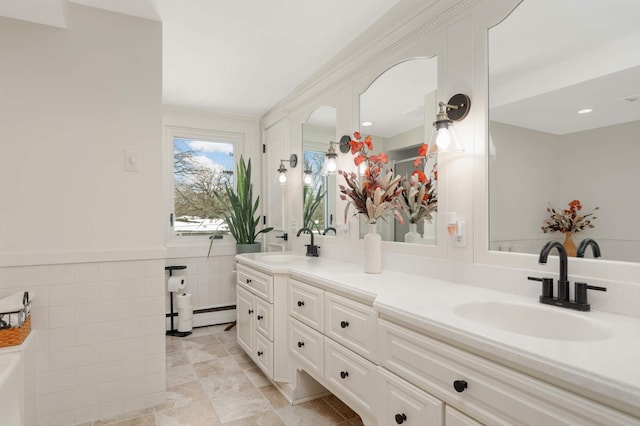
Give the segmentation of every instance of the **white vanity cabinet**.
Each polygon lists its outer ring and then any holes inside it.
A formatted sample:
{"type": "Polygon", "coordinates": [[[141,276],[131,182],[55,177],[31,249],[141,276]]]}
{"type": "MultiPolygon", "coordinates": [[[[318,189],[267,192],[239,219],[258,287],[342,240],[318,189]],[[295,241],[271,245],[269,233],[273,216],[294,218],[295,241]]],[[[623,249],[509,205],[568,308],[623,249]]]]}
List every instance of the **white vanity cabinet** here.
{"type": "Polygon", "coordinates": [[[360,414],[366,424],[375,423],[378,396],[375,334],[376,315],[371,306],[304,282],[294,279],[289,279],[289,350],[299,366],[360,414]]]}
{"type": "MultiPolygon", "coordinates": [[[[610,425],[639,425],[638,419],[586,398],[486,359],[462,350],[392,322],[380,319],[378,323],[379,354],[381,367],[418,387],[444,402],[447,407],[453,407],[467,416],[486,424],[572,425],[576,424],[585,425],[605,424],[610,425]]],[[[449,417],[455,425],[476,424],[472,419],[463,420],[459,413],[453,411],[445,416],[445,424],[450,425],[449,417]]]]}
{"type": "Polygon", "coordinates": [[[271,380],[282,382],[288,382],[288,356],[286,344],[286,276],[282,275],[273,276],[238,263],[237,268],[237,342],[242,348],[271,380]],[[278,307],[282,315],[278,318],[278,307]]]}

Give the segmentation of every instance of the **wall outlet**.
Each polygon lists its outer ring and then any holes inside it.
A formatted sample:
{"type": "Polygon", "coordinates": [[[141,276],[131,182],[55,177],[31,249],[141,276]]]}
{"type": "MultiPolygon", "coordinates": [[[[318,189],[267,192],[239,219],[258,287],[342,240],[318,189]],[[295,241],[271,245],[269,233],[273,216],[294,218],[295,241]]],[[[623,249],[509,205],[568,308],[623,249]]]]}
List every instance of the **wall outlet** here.
{"type": "Polygon", "coordinates": [[[464,221],[458,221],[457,223],[456,232],[453,236],[453,247],[463,248],[467,247],[466,246],[466,227],[464,221]]]}

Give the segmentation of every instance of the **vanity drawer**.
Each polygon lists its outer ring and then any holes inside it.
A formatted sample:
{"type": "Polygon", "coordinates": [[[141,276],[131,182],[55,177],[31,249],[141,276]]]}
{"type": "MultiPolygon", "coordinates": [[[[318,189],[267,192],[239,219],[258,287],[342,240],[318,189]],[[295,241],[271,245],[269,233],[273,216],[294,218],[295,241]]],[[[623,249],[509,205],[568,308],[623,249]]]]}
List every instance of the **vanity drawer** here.
{"type": "Polygon", "coordinates": [[[331,338],[346,347],[374,362],[376,361],[375,347],[376,337],[376,326],[377,316],[372,307],[334,294],[329,292],[325,292],[325,335],[331,338]]]}
{"type": "Polygon", "coordinates": [[[539,380],[394,324],[384,320],[379,320],[379,352],[381,365],[438,398],[482,422],[489,424],[515,424],[548,425],[571,424],[590,425],[594,424],[623,425],[639,424],[637,419],[593,401],[556,387],[539,380]],[[453,388],[456,381],[466,382],[467,386],[459,392],[453,388]]]}
{"type": "Polygon", "coordinates": [[[256,322],[256,330],[264,335],[268,340],[273,341],[273,304],[267,302],[260,298],[256,298],[256,314],[255,318],[256,322]]]}
{"type": "Polygon", "coordinates": [[[378,390],[376,386],[377,382],[377,366],[346,348],[326,337],[325,342],[325,379],[330,385],[329,389],[357,411],[361,409],[373,415],[376,415],[378,390]]]}
{"type": "Polygon", "coordinates": [[[288,340],[289,352],[293,354],[303,365],[308,372],[322,378],[324,370],[324,336],[306,325],[290,317],[289,322],[289,336],[288,340]]]}
{"type": "Polygon", "coordinates": [[[273,342],[270,341],[265,337],[259,333],[256,333],[256,346],[254,351],[253,358],[256,363],[263,371],[268,378],[273,378],[273,342]]]}
{"type": "Polygon", "coordinates": [[[323,322],[324,305],[323,290],[290,278],[289,283],[288,311],[289,315],[308,325],[321,333],[324,331],[323,322]]]}
{"type": "Polygon", "coordinates": [[[255,294],[273,304],[273,277],[263,273],[251,269],[243,265],[237,264],[237,283],[247,288],[255,294]]]}
{"type": "Polygon", "coordinates": [[[401,424],[409,426],[421,426],[426,425],[443,426],[444,403],[383,368],[378,368],[380,395],[378,417],[379,423],[384,425],[395,424],[401,424]]]}

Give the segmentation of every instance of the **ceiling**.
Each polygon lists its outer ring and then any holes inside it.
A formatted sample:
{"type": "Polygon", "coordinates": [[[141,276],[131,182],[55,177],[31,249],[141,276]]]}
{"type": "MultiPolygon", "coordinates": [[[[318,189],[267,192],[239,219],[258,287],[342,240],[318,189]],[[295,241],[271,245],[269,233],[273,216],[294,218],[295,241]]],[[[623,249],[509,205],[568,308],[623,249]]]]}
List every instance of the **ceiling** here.
{"type": "Polygon", "coordinates": [[[640,55],[637,50],[640,45],[640,0],[526,0],[520,4],[508,18],[489,31],[489,89],[490,119],[500,122],[559,135],[577,132],[640,119],[640,55]],[[593,112],[579,115],[577,111],[590,108],[593,112]]]}
{"type": "Polygon", "coordinates": [[[400,0],[333,0],[311,1],[289,0],[67,0],[0,0],[0,15],[65,28],[64,1],[81,4],[163,22],[163,101],[165,105],[255,116],[261,116],[293,90],[400,0]]]}

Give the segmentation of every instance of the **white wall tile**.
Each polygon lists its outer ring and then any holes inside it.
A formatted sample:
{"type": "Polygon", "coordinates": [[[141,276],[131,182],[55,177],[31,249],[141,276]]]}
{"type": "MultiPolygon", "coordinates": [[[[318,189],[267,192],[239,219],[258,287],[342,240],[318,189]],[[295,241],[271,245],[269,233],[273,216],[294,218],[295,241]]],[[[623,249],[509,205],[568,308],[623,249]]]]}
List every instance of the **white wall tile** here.
{"type": "Polygon", "coordinates": [[[98,420],[100,417],[100,406],[98,405],[89,407],[76,409],[75,414],[75,420],[77,424],[89,424],[94,421],[98,420]]]}
{"type": "Polygon", "coordinates": [[[148,394],[145,397],[145,406],[148,407],[153,407],[164,404],[166,401],[166,393],[166,391],[159,392],[148,394]]]}
{"type": "Polygon", "coordinates": [[[69,369],[67,370],[61,370],[53,372],[49,372],[49,391],[53,393],[71,390],[75,387],[75,373],[74,369],[69,369]]]}
{"type": "Polygon", "coordinates": [[[62,327],[68,328],[73,326],[75,323],[75,306],[55,306],[49,308],[49,318],[48,325],[50,329],[62,327]]]}
{"type": "Polygon", "coordinates": [[[146,399],[144,395],[135,397],[128,398],[123,401],[123,409],[125,413],[130,412],[138,411],[150,406],[148,406],[145,402],[146,399]]]}
{"type": "Polygon", "coordinates": [[[76,386],[81,387],[85,387],[91,385],[97,385],[103,381],[103,372],[104,370],[101,364],[86,365],[88,366],[76,367],[74,370],[76,386]]]}
{"type": "Polygon", "coordinates": [[[114,320],[123,318],[123,302],[118,300],[112,301],[100,302],[99,307],[99,317],[101,322],[114,320]]]}
{"type": "Polygon", "coordinates": [[[105,419],[112,418],[124,413],[123,408],[123,402],[121,399],[116,401],[106,402],[101,402],[100,409],[100,418],[105,419]]]}
{"type": "Polygon", "coordinates": [[[90,303],[94,303],[99,301],[98,284],[94,282],[82,282],[74,286],[75,300],[76,304],[90,303]]]}
{"type": "Polygon", "coordinates": [[[77,346],[74,348],[75,354],[75,367],[82,367],[91,365],[99,363],[99,356],[100,344],[92,344],[90,345],[77,346]]]}
{"type": "Polygon", "coordinates": [[[99,303],[84,303],[76,305],[75,310],[75,325],[79,325],[97,323],[99,320],[99,303]]]}
{"type": "Polygon", "coordinates": [[[102,302],[121,300],[123,293],[123,287],[120,281],[107,281],[98,283],[98,291],[99,301],[102,302]]]}
{"type": "Polygon", "coordinates": [[[103,262],[98,265],[97,280],[102,282],[103,281],[118,281],[122,279],[123,275],[123,270],[121,262],[103,262]]]}
{"type": "Polygon", "coordinates": [[[163,334],[152,336],[146,336],[144,341],[145,351],[145,355],[161,354],[165,352],[165,335],[163,334]]]}
{"type": "Polygon", "coordinates": [[[104,383],[100,385],[100,399],[102,403],[107,403],[122,400],[122,395],[125,391],[124,382],[122,381],[111,381],[113,382],[104,383]]]}
{"type": "Polygon", "coordinates": [[[100,349],[100,362],[108,362],[120,360],[123,358],[123,354],[122,345],[120,341],[116,341],[109,342],[103,343],[99,345],[100,349]]]}
{"type": "Polygon", "coordinates": [[[72,348],[74,344],[74,334],[75,332],[74,327],[65,327],[63,328],[50,328],[48,332],[49,350],[55,350],[59,349],[72,348]]]}
{"type": "Polygon", "coordinates": [[[71,284],[65,284],[49,288],[49,307],[58,306],[68,306],[74,304],[74,295],[75,285],[71,284]]]}
{"type": "Polygon", "coordinates": [[[106,342],[121,341],[123,337],[123,327],[125,322],[122,320],[112,321],[104,322],[100,323],[100,329],[101,341],[106,342]]]}
{"type": "Polygon", "coordinates": [[[50,426],[67,426],[75,424],[75,414],[74,410],[69,412],[63,413],[50,416],[49,423],[50,426]]]}
{"type": "Polygon", "coordinates": [[[51,393],[49,398],[50,406],[49,410],[51,415],[69,412],[75,409],[75,400],[76,394],[74,390],[67,390],[69,391],[57,392],[51,393]]]}
{"type": "Polygon", "coordinates": [[[91,385],[93,386],[79,387],[74,390],[75,407],[80,409],[94,406],[97,407],[100,402],[100,397],[99,386],[95,385],[91,385]]]}
{"type": "Polygon", "coordinates": [[[114,361],[102,363],[98,365],[100,381],[102,383],[110,382],[115,381],[121,381],[123,378],[123,360],[116,360],[114,361]]]}
{"type": "Polygon", "coordinates": [[[123,378],[128,379],[141,376],[145,374],[147,358],[143,356],[133,357],[127,358],[125,362],[123,362],[123,378]]]}
{"type": "Polygon", "coordinates": [[[144,373],[147,374],[161,373],[166,371],[166,354],[161,354],[149,355],[144,358],[144,373]]]}
{"type": "Polygon", "coordinates": [[[101,342],[100,330],[101,324],[99,323],[95,323],[91,324],[87,324],[77,325],[74,327],[75,339],[76,346],[82,346],[95,344],[101,342]]]}
{"type": "Polygon", "coordinates": [[[49,352],[49,371],[52,372],[62,370],[70,370],[74,368],[76,363],[76,352],[75,348],[69,348],[67,349],[55,350],[49,352]]]}
{"type": "Polygon", "coordinates": [[[146,338],[134,338],[130,339],[122,340],[121,344],[123,353],[123,359],[127,359],[136,357],[140,357],[145,355],[145,342],[146,338]]]}

